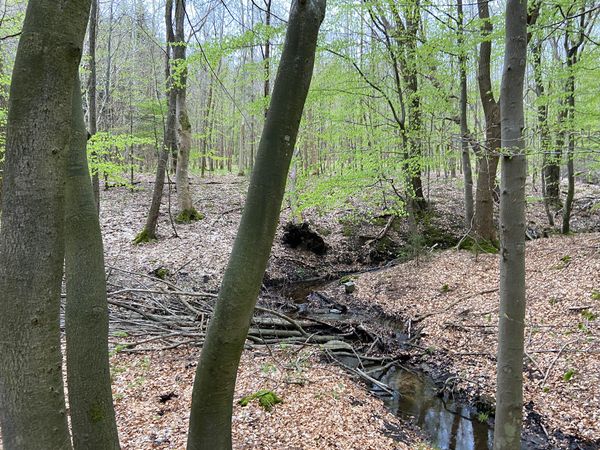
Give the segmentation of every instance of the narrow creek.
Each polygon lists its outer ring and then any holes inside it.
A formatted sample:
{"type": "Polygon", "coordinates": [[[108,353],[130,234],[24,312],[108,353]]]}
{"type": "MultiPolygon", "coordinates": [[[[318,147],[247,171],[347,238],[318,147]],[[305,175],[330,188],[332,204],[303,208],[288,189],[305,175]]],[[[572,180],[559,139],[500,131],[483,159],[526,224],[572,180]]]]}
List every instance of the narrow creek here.
{"type": "MultiPolygon", "coordinates": [[[[375,382],[371,383],[369,388],[373,394],[378,396],[392,412],[413,422],[426,434],[434,445],[441,450],[491,450],[493,438],[493,421],[485,414],[479,413],[475,407],[459,403],[448,397],[447,393],[442,394],[432,379],[424,373],[397,365],[382,365],[383,363],[370,361],[352,356],[333,356],[345,367],[353,369],[359,368],[378,381],[393,389],[391,394],[375,382]]],[[[279,290],[280,295],[299,306],[301,317],[338,324],[362,322],[384,325],[398,336],[403,336],[405,330],[395,329],[399,326],[359,313],[348,311],[334,304],[331,308],[306,309],[309,296],[320,295],[318,291],[333,283],[329,281],[311,281],[304,283],[295,283],[279,290]]],[[[521,450],[532,450],[542,448],[539,441],[535,442],[525,439],[522,443],[521,450]]]]}

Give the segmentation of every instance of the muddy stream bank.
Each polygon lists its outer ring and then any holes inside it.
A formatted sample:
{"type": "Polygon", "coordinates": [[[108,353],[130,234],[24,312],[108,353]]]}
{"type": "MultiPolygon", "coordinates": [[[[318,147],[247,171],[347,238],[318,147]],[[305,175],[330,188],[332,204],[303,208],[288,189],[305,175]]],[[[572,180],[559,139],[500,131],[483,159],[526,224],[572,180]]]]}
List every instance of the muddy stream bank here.
{"type": "MultiPolygon", "coordinates": [[[[297,321],[312,321],[329,326],[327,334],[337,336],[336,340],[322,345],[331,364],[339,364],[355,375],[359,376],[372,394],[380,398],[392,412],[414,423],[437,448],[444,450],[492,450],[493,434],[493,405],[484,401],[473,404],[469,402],[465,393],[452,391],[453,374],[444,373],[426,373],[413,355],[418,346],[419,334],[407,328],[407,322],[397,317],[388,317],[348,305],[340,298],[331,297],[322,292],[333,286],[348,295],[352,293],[353,287],[352,279],[365,271],[354,274],[345,274],[340,278],[313,279],[268,287],[267,294],[271,305],[278,308],[297,321]]],[[[527,450],[553,448],[543,430],[532,421],[528,415],[521,448],[527,450]]]]}

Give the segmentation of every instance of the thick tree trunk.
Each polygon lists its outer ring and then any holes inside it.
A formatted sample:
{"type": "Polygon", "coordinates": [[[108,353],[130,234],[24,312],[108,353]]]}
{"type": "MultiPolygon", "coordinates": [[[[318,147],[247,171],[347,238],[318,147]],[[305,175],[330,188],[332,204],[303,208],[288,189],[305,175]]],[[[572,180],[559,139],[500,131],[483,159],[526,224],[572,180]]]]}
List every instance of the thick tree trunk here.
{"type": "Polygon", "coordinates": [[[185,30],[184,26],[186,10],[186,0],[176,0],[175,13],[175,22],[176,26],[175,39],[176,44],[173,49],[174,58],[179,74],[176,85],[176,112],[178,125],[177,129],[178,139],[178,147],[176,173],[176,178],[178,209],[177,221],[185,223],[203,218],[194,207],[189,182],[189,162],[192,138],[192,129],[188,114],[186,98],[187,94],[187,76],[185,30]]]}
{"type": "MultiPolygon", "coordinates": [[[[92,0],[88,33],[89,61],[89,67],[90,73],[88,83],[87,95],[88,111],[88,130],[91,137],[97,132],[97,104],[96,100],[97,86],[96,47],[96,39],[98,20],[98,0],[92,0]]],[[[100,198],[99,175],[97,169],[92,170],[92,183],[96,206],[97,211],[100,212],[100,198]]]]}
{"type": "Polygon", "coordinates": [[[496,411],[494,433],[494,450],[512,450],[520,448],[523,400],[522,384],[523,379],[524,326],[526,301],[525,270],[525,197],[526,167],[525,144],[522,133],[524,127],[523,90],[527,51],[527,0],[508,0],[506,8],[506,37],[504,66],[501,89],[501,105],[502,169],[500,214],[501,234],[500,283],[500,300],[497,371],[496,411]]]}
{"type": "MultiPolygon", "coordinates": [[[[461,48],[459,60],[460,70],[460,83],[461,87],[460,100],[460,117],[461,139],[462,164],[464,183],[465,222],[467,229],[473,225],[474,210],[473,195],[473,181],[468,138],[467,109],[467,87],[466,64],[467,63],[466,52],[461,48]]],[[[459,48],[464,44],[464,21],[462,0],[457,0],[457,13],[459,22],[458,35],[458,40],[459,48]]]]}
{"type": "Polygon", "coordinates": [[[108,312],[102,238],[93,190],[88,169],[86,150],[87,133],[84,121],[79,82],[77,79],[73,96],[72,134],[67,166],[65,196],[65,271],[67,296],[65,314],[67,373],[70,412],[74,450],[104,450],[119,449],[118,437],[112,398],[108,352],[108,312]]]}
{"type": "Polygon", "coordinates": [[[167,118],[165,126],[162,150],[160,150],[155,179],[152,200],[144,229],[137,235],[134,241],[137,244],[152,241],[157,239],[156,232],[160,210],[169,155],[173,153],[177,147],[176,140],[176,112],[177,94],[175,89],[173,89],[170,63],[172,48],[174,37],[172,23],[172,12],[173,0],[167,0],[165,7],[165,20],[167,32],[167,50],[165,54],[165,75],[168,104],[167,118]]]}
{"type": "Polygon", "coordinates": [[[260,144],[242,219],[209,328],[195,377],[188,443],[188,449],[231,450],[231,423],[232,405],[237,369],[276,230],[288,172],[295,144],[303,108],[312,76],[318,31],[325,14],[325,0],[297,0],[292,3],[287,33],[269,110],[260,144]]]}
{"type": "MultiPolygon", "coordinates": [[[[496,227],[494,221],[494,192],[496,184],[496,174],[498,162],[498,153],[500,146],[500,107],[494,97],[491,79],[491,40],[487,39],[480,44],[480,53],[478,69],[478,85],[486,123],[486,144],[478,156],[478,174],[476,186],[475,213],[474,223],[477,237],[496,244],[496,227]]],[[[478,2],[479,16],[483,21],[482,31],[483,37],[489,37],[493,29],[490,19],[488,0],[478,2]]]]}
{"type": "Polygon", "coordinates": [[[0,419],[5,450],[71,449],[71,438],[68,430],[62,372],[59,314],[64,251],[64,184],[65,166],[71,126],[71,100],[89,14],[90,1],[63,1],[39,0],[29,2],[16,57],[11,87],[7,132],[2,228],[0,232],[0,339],[3,349],[0,353],[0,419]]]}

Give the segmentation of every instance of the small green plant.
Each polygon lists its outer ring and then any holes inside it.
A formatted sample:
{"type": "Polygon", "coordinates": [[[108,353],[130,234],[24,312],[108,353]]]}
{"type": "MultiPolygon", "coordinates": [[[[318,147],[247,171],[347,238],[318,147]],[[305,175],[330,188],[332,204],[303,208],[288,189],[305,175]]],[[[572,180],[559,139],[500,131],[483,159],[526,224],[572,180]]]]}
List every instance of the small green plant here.
{"type": "Polygon", "coordinates": [[[274,405],[278,404],[284,401],[276,395],[273,391],[265,390],[260,390],[253,394],[243,397],[239,400],[239,404],[244,407],[248,405],[252,400],[258,399],[259,405],[267,411],[271,411],[274,405]]]}
{"type": "Polygon", "coordinates": [[[128,333],[124,331],[118,330],[112,333],[114,337],[122,337],[120,338],[128,337],[128,333]]]}
{"type": "Polygon", "coordinates": [[[478,422],[485,423],[489,420],[489,413],[485,411],[481,411],[483,412],[478,412],[476,416],[476,419],[478,422]]]}
{"type": "Polygon", "coordinates": [[[594,290],[591,295],[592,300],[600,300],[600,290],[594,290]]]}
{"type": "Polygon", "coordinates": [[[569,369],[563,376],[563,380],[566,382],[568,382],[572,379],[575,374],[575,370],[573,369],[569,369]]]}
{"type": "Polygon", "coordinates": [[[141,386],[145,383],[146,379],[145,377],[141,376],[140,377],[136,377],[132,382],[127,385],[127,388],[135,388],[141,386]]]}
{"type": "Polygon", "coordinates": [[[558,299],[556,297],[552,297],[548,300],[550,305],[553,306],[558,303],[558,299]]]}
{"type": "Polygon", "coordinates": [[[442,293],[446,293],[450,291],[449,285],[447,284],[443,284],[440,290],[442,293]]]}
{"type": "Polygon", "coordinates": [[[581,315],[588,321],[592,321],[596,319],[597,319],[598,316],[592,312],[588,310],[583,310],[582,312],[581,310],[581,315]]]}
{"type": "Polygon", "coordinates": [[[266,363],[261,366],[260,371],[265,374],[268,374],[273,373],[277,371],[277,369],[273,364],[269,363],[266,363]]]}
{"type": "Polygon", "coordinates": [[[119,344],[115,346],[113,350],[109,352],[109,356],[113,356],[121,352],[126,348],[129,346],[125,344],[119,344]]]}
{"type": "Polygon", "coordinates": [[[563,269],[567,267],[568,267],[572,260],[572,257],[569,255],[565,255],[560,258],[560,262],[554,267],[557,269],[563,269]]]}

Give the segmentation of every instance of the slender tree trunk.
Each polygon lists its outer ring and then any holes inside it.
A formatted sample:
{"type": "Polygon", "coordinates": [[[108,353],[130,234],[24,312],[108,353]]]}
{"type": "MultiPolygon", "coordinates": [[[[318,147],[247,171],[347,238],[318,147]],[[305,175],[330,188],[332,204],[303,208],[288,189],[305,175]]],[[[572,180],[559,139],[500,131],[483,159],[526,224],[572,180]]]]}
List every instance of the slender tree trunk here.
{"type": "Polygon", "coordinates": [[[163,145],[159,155],[152,199],[145,227],[135,238],[134,243],[142,243],[151,241],[157,239],[156,232],[164,186],[164,182],[166,173],[169,156],[177,148],[176,139],[176,125],[177,117],[176,112],[177,94],[173,86],[170,63],[174,38],[172,16],[172,12],[173,0],[166,0],[165,9],[165,19],[167,34],[167,49],[165,55],[165,75],[168,104],[167,118],[164,131],[163,145]]]}
{"type": "Polygon", "coordinates": [[[90,1],[65,1],[38,0],[29,3],[17,52],[11,86],[7,134],[2,226],[0,232],[0,339],[3,349],[0,353],[0,420],[5,450],[58,450],[71,448],[71,440],[67,424],[62,368],[59,315],[64,252],[64,175],[71,125],[71,101],[89,15],[90,1]]]}
{"type": "Polygon", "coordinates": [[[550,226],[554,226],[554,214],[560,206],[560,194],[559,190],[560,178],[560,152],[550,148],[549,141],[548,118],[548,108],[545,102],[544,95],[544,87],[542,75],[541,59],[542,51],[542,42],[538,41],[532,48],[535,89],[537,97],[540,102],[537,108],[538,125],[540,141],[540,148],[542,152],[542,166],[541,175],[544,204],[548,220],[550,226]]]}
{"type": "Polygon", "coordinates": [[[506,7],[506,37],[504,66],[501,89],[501,105],[502,169],[500,214],[501,234],[500,283],[500,301],[497,370],[496,412],[494,432],[494,450],[512,450],[520,448],[523,400],[523,373],[524,327],[526,301],[525,270],[525,197],[526,167],[525,144],[522,133],[524,126],[523,89],[527,51],[527,0],[508,0],[506,7]]]}
{"type": "MultiPolygon", "coordinates": [[[[494,221],[494,192],[496,184],[496,174],[498,162],[498,154],[500,146],[500,107],[494,96],[490,73],[491,69],[491,42],[489,38],[480,43],[480,53],[478,71],[478,83],[486,124],[486,144],[478,156],[478,174],[476,186],[475,213],[474,220],[476,233],[479,238],[496,244],[496,229],[494,221]]],[[[485,38],[489,37],[493,30],[489,12],[488,0],[478,2],[479,16],[483,21],[482,33],[485,38]]]]}
{"type": "Polygon", "coordinates": [[[575,112],[575,76],[573,71],[573,67],[577,61],[577,57],[578,47],[574,47],[568,50],[567,59],[567,63],[568,77],[566,83],[566,117],[568,125],[568,130],[567,137],[568,141],[567,152],[567,178],[568,182],[567,193],[563,209],[562,226],[561,232],[567,235],[570,231],[570,219],[574,197],[575,186],[574,163],[575,138],[573,134],[573,127],[575,112]]]}
{"type": "Polygon", "coordinates": [[[288,29],[272,97],[241,222],[210,325],[197,369],[194,385],[187,449],[231,450],[231,420],[233,396],[238,365],[275,234],[287,177],[305,101],[312,75],[318,31],[325,12],[325,0],[297,0],[292,3],[288,29]]]}
{"type": "MultiPolygon", "coordinates": [[[[265,100],[265,104],[264,115],[266,119],[268,112],[268,102],[267,100],[270,94],[270,53],[271,43],[268,37],[265,42],[264,49],[264,58],[263,62],[264,66],[264,76],[263,95],[265,100]]],[[[271,8],[272,0],[264,0],[265,4],[265,23],[268,33],[271,23],[271,8]]]]}
{"type": "Polygon", "coordinates": [[[112,398],[108,352],[108,310],[102,240],[96,205],[88,168],[86,149],[87,133],[84,121],[79,82],[77,79],[73,96],[72,127],[71,141],[67,165],[65,196],[65,272],[67,296],[65,314],[67,371],[69,402],[74,450],[99,450],[120,449],[112,398]]]}
{"type": "Polygon", "coordinates": [[[460,100],[460,117],[461,139],[462,163],[464,182],[465,220],[467,229],[472,226],[474,214],[473,193],[473,182],[468,139],[467,108],[467,85],[466,66],[467,62],[466,53],[462,48],[464,44],[464,20],[462,0],[457,0],[457,13],[459,22],[458,35],[459,50],[460,54],[459,60],[460,70],[460,83],[461,87],[460,100]]]}
{"type": "MultiPolygon", "coordinates": [[[[89,67],[90,73],[88,83],[87,95],[88,111],[88,131],[91,137],[97,132],[97,104],[96,100],[97,86],[96,44],[98,20],[98,0],[92,0],[88,33],[89,61],[89,67]]],[[[98,169],[92,170],[92,183],[96,206],[97,211],[100,212],[100,191],[98,169]]]]}
{"type": "Polygon", "coordinates": [[[192,139],[192,129],[188,114],[186,98],[187,94],[187,76],[185,30],[186,0],[176,0],[175,13],[175,21],[176,25],[175,40],[176,44],[173,49],[174,57],[179,74],[176,91],[176,110],[178,125],[177,131],[178,135],[178,160],[176,168],[176,178],[178,210],[177,222],[189,222],[203,218],[194,207],[189,182],[189,162],[192,139]]]}

